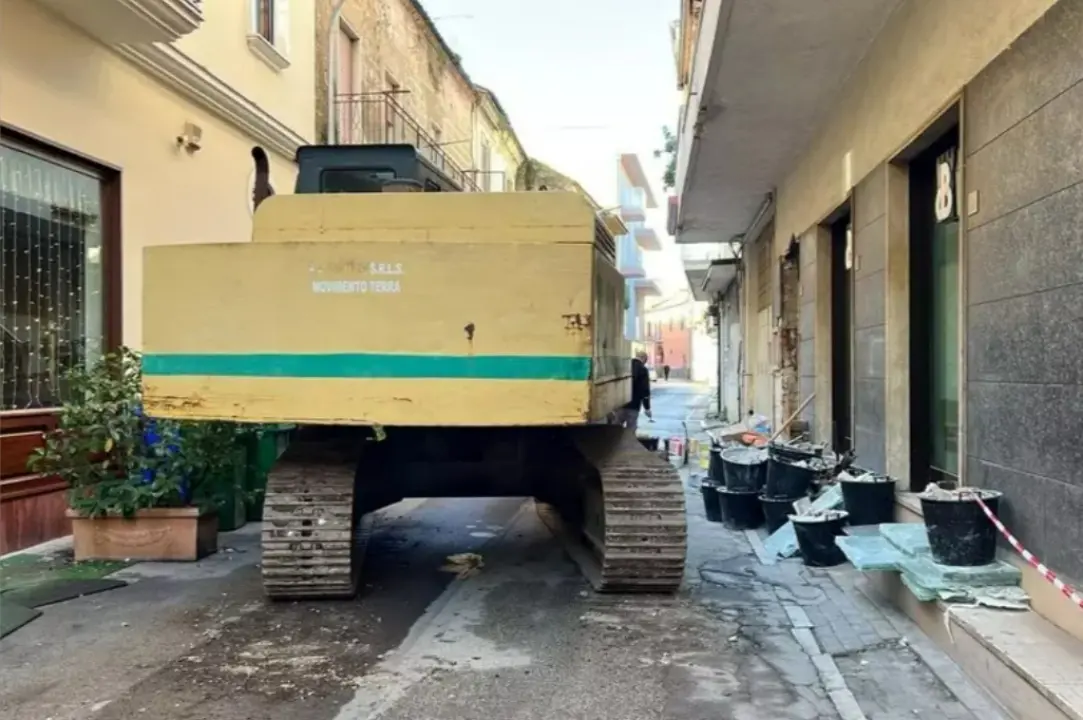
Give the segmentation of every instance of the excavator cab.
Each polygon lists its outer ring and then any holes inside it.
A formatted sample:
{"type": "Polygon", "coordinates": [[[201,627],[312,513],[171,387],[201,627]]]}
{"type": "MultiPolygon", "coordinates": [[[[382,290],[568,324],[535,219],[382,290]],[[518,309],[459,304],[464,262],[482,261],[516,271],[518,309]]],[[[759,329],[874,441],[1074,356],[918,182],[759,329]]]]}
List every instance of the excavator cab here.
{"type": "Polygon", "coordinates": [[[321,146],[304,146],[298,149],[296,157],[299,168],[295,185],[295,194],[402,192],[408,188],[425,192],[461,192],[462,188],[456,184],[412,145],[325,145],[321,146]]]}

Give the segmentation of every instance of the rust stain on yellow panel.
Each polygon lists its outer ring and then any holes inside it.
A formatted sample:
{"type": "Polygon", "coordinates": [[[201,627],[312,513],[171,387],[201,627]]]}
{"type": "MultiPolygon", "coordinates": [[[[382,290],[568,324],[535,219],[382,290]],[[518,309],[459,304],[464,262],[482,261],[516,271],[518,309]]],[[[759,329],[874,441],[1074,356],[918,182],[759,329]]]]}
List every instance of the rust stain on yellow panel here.
{"type": "Polygon", "coordinates": [[[227,419],[248,422],[288,422],[326,424],[379,424],[397,426],[422,426],[557,425],[580,424],[589,418],[591,388],[587,382],[547,381],[432,379],[325,379],[202,377],[152,377],[145,380],[145,405],[150,415],[181,419],[227,419]]]}

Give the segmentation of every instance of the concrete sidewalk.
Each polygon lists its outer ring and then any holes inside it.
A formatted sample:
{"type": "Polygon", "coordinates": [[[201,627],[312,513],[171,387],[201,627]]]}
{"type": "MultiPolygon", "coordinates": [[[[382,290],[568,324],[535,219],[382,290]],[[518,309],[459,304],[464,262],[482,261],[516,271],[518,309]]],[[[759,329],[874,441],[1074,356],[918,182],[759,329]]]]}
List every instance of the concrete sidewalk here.
{"type": "MultiPolygon", "coordinates": [[[[690,552],[686,581],[697,606],[736,622],[737,628],[730,641],[735,650],[753,655],[763,667],[786,668],[798,710],[783,707],[761,708],[765,717],[838,717],[844,720],[900,720],[904,718],[1004,720],[1003,711],[911,622],[894,608],[871,600],[860,588],[863,575],[848,565],[830,569],[807,568],[799,559],[774,561],[761,550],[765,531],[734,531],[706,520],[698,482],[704,470],[694,466],[687,470],[687,502],[690,526],[690,552]]],[[[700,428],[701,408],[689,418],[689,427],[700,428]]],[[[707,443],[706,434],[699,431],[697,437],[707,443]]]]}

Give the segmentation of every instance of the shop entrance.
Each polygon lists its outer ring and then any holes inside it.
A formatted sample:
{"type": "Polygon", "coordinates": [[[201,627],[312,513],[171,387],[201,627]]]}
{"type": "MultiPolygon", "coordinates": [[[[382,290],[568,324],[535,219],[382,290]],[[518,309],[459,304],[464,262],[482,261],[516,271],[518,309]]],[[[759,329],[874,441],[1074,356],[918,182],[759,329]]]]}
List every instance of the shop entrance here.
{"type": "Polygon", "coordinates": [[[910,268],[911,490],[920,491],[930,482],[958,483],[959,468],[959,219],[957,207],[957,174],[958,129],[955,125],[910,161],[910,268]]]}
{"type": "Polygon", "coordinates": [[[851,272],[852,226],[850,209],[848,204],[830,224],[831,324],[832,442],[837,452],[845,452],[853,448],[852,374],[853,306],[853,280],[851,272]]]}

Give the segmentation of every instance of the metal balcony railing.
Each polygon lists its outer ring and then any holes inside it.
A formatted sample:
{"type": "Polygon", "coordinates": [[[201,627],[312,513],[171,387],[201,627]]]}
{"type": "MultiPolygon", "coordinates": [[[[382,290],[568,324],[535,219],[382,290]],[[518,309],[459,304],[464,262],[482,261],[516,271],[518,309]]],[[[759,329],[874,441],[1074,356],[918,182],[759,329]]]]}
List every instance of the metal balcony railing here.
{"type": "Polygon", "coordinates": [[[403,93],[399,91],[381,91],[365,93],[341,94],[336,96],[336,115],[338,126],[339,142],[343,144],[411,144],[439,170],[443,172],[454,182],[467,191],[481,191],[472,172],[465,171],[452,160],[440,143],[424,130],[419,122],[407,112],[398,99],[403,93]]]}

